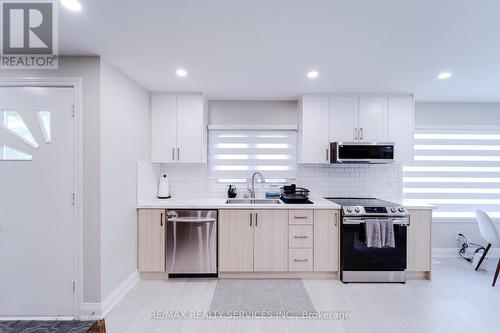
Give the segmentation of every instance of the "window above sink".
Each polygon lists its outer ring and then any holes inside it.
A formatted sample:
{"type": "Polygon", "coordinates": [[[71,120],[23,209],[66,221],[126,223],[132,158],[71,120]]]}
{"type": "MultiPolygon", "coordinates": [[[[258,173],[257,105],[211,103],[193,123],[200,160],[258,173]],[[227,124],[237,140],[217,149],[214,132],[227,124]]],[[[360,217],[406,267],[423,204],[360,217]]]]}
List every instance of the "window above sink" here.
{"type": "Polygon", "coordinates": [[[254,172],[259,171],[265,175],[265,182],[271,184],[285,184],[297,178],[297,130],[291,127],[262,128],[209,126],[209,177],[215,179],[220,183],[234,184],[246,182],[254,172]]]}

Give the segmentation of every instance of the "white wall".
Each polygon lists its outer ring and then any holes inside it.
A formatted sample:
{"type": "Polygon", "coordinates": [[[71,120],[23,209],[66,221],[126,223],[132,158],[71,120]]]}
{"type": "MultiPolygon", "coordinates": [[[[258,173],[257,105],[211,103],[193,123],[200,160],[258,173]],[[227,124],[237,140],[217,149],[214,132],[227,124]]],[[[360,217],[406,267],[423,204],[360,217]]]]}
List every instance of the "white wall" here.
{"type": "Polygon", "coordinates": [[[137,266],[137,257],[136,244],[137,236],[136,197],[137,193],[136,182],[136,165],[138,160],[149,160],[150,136],[149,132],[150,124],[150,101],[148,92],[106,61],[101,61],[101,301],[105,300],[107,296],[135,271],[137,266]]]}
{"type": "Polygon", "coordinates": [[[416,103],[416,112],[415,116],[416,120],[416,125],[463,125],[467,126],[474,125],[480,125],[489,126],[493,125],[500,126],[500,104],[496,103],[454,103],[423,102],[419,103],[416,103]]]}
{"type": "MultiPolygon", "coordinates": [[[[500,126],[500,104],[494,103],[437,103],[424,102],[420,103],[416,103],[416,126],[423,125],[438,125],[473,126],[500,126]]],[[[481,244],[485,242],[481,237],[476,222],[433,222],[433,248],[453,248],[457,246],[456,235],[458,231],[464,233],[470,241],[481,244]]]]}
{"type": "Polygon", "coordinates": [[[100,182],[100,72],[100,57],[60,57],[58,70],[0,70],[0,77],[4,79],[24,77],[42,77],[81,78],[83,95],[83,173],[83,217],[82,234],[83,242],[82,246],[83,254],[83,302],[99,302],[100,298],[100,182]]]}
{"type": "Polygon", "coordinates": [[[297,101],[215,101],[208,101],[209,124],[226,125],[290,125],[297,125],[298,121],[297,101]]]}
{"type": "MultiPolygon", "coordinates": [[[[296,183],[301,186],[308,188],[312,194],[317,196],[344,197],[360,196],[367,197],[375,197],[395,202],[402,202],[402,189],[401,166],[397,164],[381,165],[321,165],[309,164],[298,166],[298,172],[296,183]]],[[[161,173],[166,172],[170,180],[171,196],[176,197],[203,197],[210,196],[222,198],[226,196],[227,187],[223,184],[219,184],[213,179],[208,179],[208,166],[200,164],[186,165],[154,164],[147,162],[140,162],[137,170],[138,188],[138,205],[144,204],[156,200],[157,184],[161,173]]],[[[246,184],[237,184],[237,188],[240,195],[246,193],[246,184]]],[[[265,189],[258,187],[258,195],[264,196],[265,189]]]]}

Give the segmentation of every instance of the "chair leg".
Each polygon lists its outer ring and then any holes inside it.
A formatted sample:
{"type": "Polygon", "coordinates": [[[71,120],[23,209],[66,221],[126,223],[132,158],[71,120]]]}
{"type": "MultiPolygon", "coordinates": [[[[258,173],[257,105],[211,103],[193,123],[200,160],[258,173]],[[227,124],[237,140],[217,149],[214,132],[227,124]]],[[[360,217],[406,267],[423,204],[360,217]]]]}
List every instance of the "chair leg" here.
{"type": "Polygon", "coordinates": [[[475,267],[475,271],[477,271],[482,263],[485,257],[491,246],[491,244],[488,244],[484,252],[483,253],[482,257],[480,259],[476,268],[475,267]]]}
{"type": "Polygon", "coordinates": [[[494,287],[500,271],[500,257],[499,259],[496,270],[495,275],[494,277],[492,286],[494,287]]]}

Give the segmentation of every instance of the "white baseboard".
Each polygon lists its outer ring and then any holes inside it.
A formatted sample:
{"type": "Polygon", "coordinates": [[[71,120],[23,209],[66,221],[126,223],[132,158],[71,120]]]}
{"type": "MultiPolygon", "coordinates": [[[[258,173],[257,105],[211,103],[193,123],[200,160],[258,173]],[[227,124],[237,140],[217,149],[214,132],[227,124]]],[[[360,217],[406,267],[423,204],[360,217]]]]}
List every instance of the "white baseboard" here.
{"type": "Polygon", "coordinates": [[[127,293],[137,282],[140,278],[140,273],[136,270],[131,274],[116,288],[105,298],[103,302],[99,303],[83,303],[82,308],[81,319],[102,319],[108,315],[116,304],[124,297],[127,293]]]}
{"type": "MultiPolygon", "coordinates": [[[[438,258],[451,257],[458,257],[458,248],[432,248],[432,257],[438,258]]],[[[488,252],[487,258],[488,257],[500,257],[500,249],[498,248],[491,248],[488,252]]]]}
{"type": "Polygon", "coordinates": [[[81,315],[80,319],[83,320],[98,320],[103,318],[102,314],[101,303],[88,303],[83,302],[81,308],[81,315]]]}

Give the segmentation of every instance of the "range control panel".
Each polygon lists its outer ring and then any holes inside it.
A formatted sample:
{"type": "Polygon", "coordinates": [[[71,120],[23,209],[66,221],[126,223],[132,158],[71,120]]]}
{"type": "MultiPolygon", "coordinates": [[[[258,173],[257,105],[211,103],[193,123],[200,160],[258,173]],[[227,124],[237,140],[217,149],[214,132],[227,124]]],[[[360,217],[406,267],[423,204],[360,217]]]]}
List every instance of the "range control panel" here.
{"type": "Polygon", "coordinates": [[[409,215],[409,214],[405,207],[399,206],[343,206],[342,209],[343,216],[387,216],[400,217],[409,215]]]}

